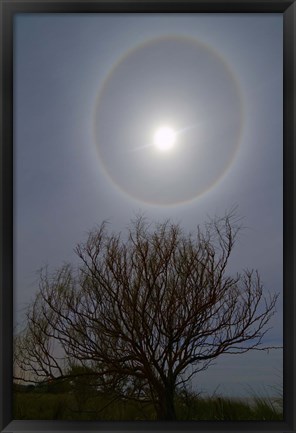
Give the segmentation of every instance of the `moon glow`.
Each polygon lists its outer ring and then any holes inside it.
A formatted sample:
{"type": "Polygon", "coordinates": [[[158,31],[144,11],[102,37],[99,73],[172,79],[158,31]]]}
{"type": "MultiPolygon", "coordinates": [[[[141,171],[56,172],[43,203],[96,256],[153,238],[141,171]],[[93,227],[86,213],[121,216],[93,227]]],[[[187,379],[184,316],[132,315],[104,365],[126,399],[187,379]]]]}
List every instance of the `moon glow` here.
{"type": "Polygon", "coordinates": [[[122,192],[138,201],[159,206],[172,206],[194,200],[212,188],[222,177],[233,161],[240,143],[243,126],[243,100],[237,79],[222,56],[209,46],[192,38],[172,35],[153,39],[127,51],[112,67],[99,90],[95,111],[94,124],[94,132],[101,166],[108,179],[122,192]],[[168,123],[159,123],[162,119],[169,119],[168,123]]]}
{"type": "Polygon", "coordinates": [[[162,152],[166,152],[170,150],[171,150],[175,143],[176,139],[176,133],[173,128],[172,128],[168,126],[163,126],[159,128],[158,128],[155,133],[153,137],[153,142],[156,149],[162,152]]]}

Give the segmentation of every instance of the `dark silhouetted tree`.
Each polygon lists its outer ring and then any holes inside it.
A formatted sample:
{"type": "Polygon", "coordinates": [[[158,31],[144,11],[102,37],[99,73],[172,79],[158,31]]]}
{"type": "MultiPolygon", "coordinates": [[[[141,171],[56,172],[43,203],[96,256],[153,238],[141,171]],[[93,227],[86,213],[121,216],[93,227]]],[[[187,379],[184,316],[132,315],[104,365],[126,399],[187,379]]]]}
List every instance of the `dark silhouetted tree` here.
{"type": "Polygon", "coordinates": [[[157,419],[176,420],[175,397],[178,389],[185,386],[195,374],[205,369],[221,354],[240,354],[253,350],[266,350],[262,343],[270,318],[274,314],[277,295],[264,295],[258,272],[246,270],[233,276],[228,274],[227,267],[240,227],[234,215],[230,213],[223,217],[209,220],[203,228],[197,227],[196,234],[186,234],[179,225],[169,221],[151,226],[141,216],[132,222],[125,238],[119,234],[109,233],[105,223],[90,233],[86,242],[77,246],[76,252],[82,264],[76,270],[67,265],[51,276],[45,269],[40,274],[40,290],[27,315],[27,325],[23,332],[16,337],[15,360],[24,380],[36,381],[69,377],[69,365],[74,364],[89,368],[92,382],[96,371],[97,389],[107,390],[123,398],[130,398],[153,403],[157,419]]]}

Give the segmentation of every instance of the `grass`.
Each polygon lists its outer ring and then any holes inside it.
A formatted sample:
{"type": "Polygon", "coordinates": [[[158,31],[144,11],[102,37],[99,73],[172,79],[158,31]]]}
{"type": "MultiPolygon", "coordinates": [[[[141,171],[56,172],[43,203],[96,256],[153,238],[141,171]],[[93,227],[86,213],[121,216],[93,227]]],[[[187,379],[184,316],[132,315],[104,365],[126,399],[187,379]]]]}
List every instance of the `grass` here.
{"type": "Polygon", "coordinates": [[[262,421],[274,421],[283,419],[282,412],[272,405],[271,402],[262,397],[259,401],[246,401],[243,399],[236,399],[224,397],[217,397],[213,398],[202,398],[198,399],[193,403],[189,413],[188,413],[186,418],[183,418],[181,413],[180,419],[188,419],[202,421],[202,420],[225,421],[249,421],[253,420],[262,421]]]}
{"type": "MultiPolygon", "coordinates": [[[[93,395],[86,398],[82,401],[73,393],[66,392],[54,393],[30,391],[25,392],[15,391],[14,396],[14,419],[75,420],[155,420],[156,416],[152,405],[145,405],[138,402],[120,400],[116,400],[110,395],[93,395]]],[[[220,396],[202,397],[192,393],[188,395],[179,394],[176,398],[176,408],[178,420],[215,421],[278,421],[283,420],[282,406],[274,399],[253,394],[252,399],[237,399],[220,396]]]]}

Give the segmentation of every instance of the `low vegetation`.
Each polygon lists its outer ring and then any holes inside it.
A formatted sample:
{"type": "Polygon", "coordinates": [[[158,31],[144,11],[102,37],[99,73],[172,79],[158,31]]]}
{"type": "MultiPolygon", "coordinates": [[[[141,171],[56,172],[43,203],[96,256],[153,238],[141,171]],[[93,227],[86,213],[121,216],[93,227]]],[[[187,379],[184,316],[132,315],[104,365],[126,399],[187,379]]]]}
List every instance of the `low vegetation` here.
{"type": "MultiPolygon", "coordinates": [[[[14,419],[73,420],[156,420],[157,416],[153,404],[141,403],[140,401],[120,400],[113,396],[91,393],[82,399],[78,392],[59,389],[54,387],[16,386],[14,397],[14,419]]],[[[278,421],[283,420],[282,405],[276,399],[256,395],[252,398],[244,399],[237,399],[219,396],[206,397],[191,393],[181,392],[177,394],[175,405],[176,405],[177,420],[214,421],[278,421]]]]}

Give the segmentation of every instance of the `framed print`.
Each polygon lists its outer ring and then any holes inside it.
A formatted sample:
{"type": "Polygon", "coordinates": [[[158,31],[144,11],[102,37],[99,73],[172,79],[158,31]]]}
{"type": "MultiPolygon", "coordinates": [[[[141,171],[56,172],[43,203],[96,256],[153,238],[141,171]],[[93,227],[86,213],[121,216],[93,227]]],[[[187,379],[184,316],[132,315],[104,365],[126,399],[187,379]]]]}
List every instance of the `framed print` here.
{"type": "Polygon", "coordinates": [[[295,1],[109,1],[25,1],[1,0],[1,8],[1,290],[1,432],[98,431],[196,431],[295,432],[295,257],[294,199],[295,193],[295,1]]]}

